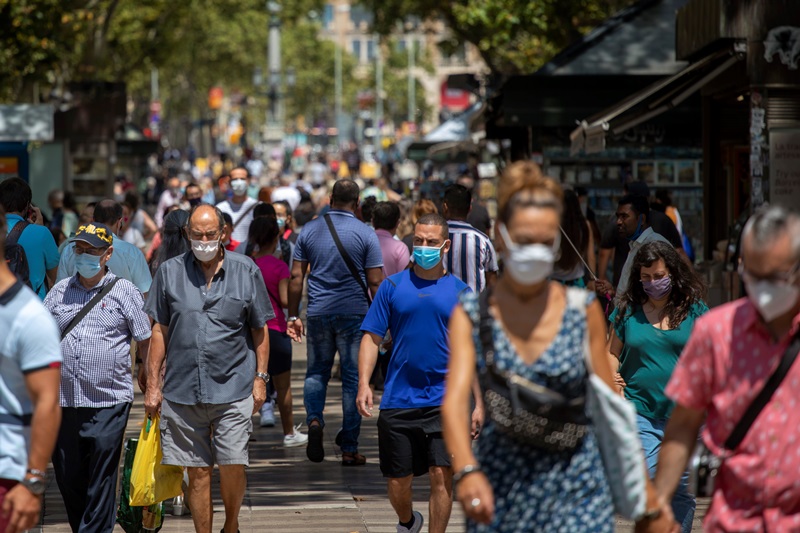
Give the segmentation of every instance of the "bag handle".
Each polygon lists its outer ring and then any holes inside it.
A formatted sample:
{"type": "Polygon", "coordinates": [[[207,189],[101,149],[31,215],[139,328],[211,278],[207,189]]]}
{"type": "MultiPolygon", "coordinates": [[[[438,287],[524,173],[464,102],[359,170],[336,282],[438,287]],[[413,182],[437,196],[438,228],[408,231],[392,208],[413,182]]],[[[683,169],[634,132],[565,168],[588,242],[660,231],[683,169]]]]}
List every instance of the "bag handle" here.
{"type": "Polygon", "coordinates": [[[102,290],[100,291],[88,302],[83,307],[62,332],[61,337],[62,340],[75,328],[102,299],[104,297],[111,291],[114,286],[121,278],[115,278],[104,286],[102,290]]]}
{"type": "Polygon", "coordinates": [[[258,202],[256,202],[246,209],[233,225],[233,229],[235,230],[238,226],[246,217],[258,204],[258,202]]]}
{"type": "Polygon", "coordinates": [[[752,425],[763,409],[769,402],[777,389],[788,373],[800,351],[800,331],[798,331],[784,353],[779,365],[767,381],[765,385],[749,407],[725,442],[723,447],[729,450],[735,450],[744,439],[752,425]]]}
{"type": "Polygon", "coordinates": [[[325,214],[323,218],[324,218],[338,250],[351,274],[355,279],[361,288],[369,304],[373,302],[367,286],[361,277],[358,270],[347,251],[344,247],[333,224],[329,214],[325,214]]]}
{"type": "Polygon", "coordinates": [[[8,232],[6,240],[6,245],[18,244],[18,241],[21,236],[23,231],[31,224],[23,219],[15,224],[13,228],[8,232]]]}
{"type": "Polygon", "coordinates": [[[598,278],[589,266],[581,253],[577,248],[565,231],[561,225],[559,225],[560,230],[563,236],[564,236],[571,247],[575,252],[584,266],[586,270],[593,279],[593,281],[598,281],[598,278]]]}

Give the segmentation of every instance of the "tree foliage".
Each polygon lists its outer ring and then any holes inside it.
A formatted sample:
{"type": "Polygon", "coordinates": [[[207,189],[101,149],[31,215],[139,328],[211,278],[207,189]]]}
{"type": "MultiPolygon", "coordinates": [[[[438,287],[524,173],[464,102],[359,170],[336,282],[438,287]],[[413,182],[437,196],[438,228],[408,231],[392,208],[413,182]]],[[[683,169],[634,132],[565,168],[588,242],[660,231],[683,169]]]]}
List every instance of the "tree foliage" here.
{"type": "MultiPolygon", "coordinates": [[[[429,21],[438,19],[445,21],[453,33],[454,41],[471,43],[476,46],[489,68],[496,74],[521,74],[534,72],[562,49],[586,33],[616,11],[629,4],[631,0],[466,0],[456,2],[442,0],[360,0],[374,12],[376,30],[385,34],[394,32],[409,20],[429,21]]],[[[444,46],[451,46],[455,43],[444,42],[444,46]]]]}

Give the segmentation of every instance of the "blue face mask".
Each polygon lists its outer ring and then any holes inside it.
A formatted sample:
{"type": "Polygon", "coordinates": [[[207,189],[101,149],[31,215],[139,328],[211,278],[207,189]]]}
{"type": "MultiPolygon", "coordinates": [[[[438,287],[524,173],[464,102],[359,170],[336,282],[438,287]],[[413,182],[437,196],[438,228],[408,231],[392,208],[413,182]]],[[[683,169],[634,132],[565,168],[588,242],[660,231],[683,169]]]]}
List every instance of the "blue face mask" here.
{"type": "Polygon", "coordinates": [[[415,263],[425,270],[429,270],[435,267],[441,260],[441,250],[444,245],[444,243],[439,247],[419,246],[415,246],[413,255],[415,263]]]}
{"type": "Polygon", "coordinates": [[[282,218],[277,218],[277,223],[279,230],[283,230],[285,228],[286,220],[282,218]]]}
{"type": "Polygon", "coordinates": [[[83,253],[85,254],[75,255],[75,265],[79,274],[83,277],[88,279],[93,277],[99,273],[101,269],[100,261],[101,257],[83,253]]]}
{"type": "Polygon", "coordinates": [[[643,223],[641,218],[642,217],[638,218],[638,222],[637,227],[634,233],[630,236],[628,238],[629,241],[634,241],[640,237],[643,232],[643,223]]]}

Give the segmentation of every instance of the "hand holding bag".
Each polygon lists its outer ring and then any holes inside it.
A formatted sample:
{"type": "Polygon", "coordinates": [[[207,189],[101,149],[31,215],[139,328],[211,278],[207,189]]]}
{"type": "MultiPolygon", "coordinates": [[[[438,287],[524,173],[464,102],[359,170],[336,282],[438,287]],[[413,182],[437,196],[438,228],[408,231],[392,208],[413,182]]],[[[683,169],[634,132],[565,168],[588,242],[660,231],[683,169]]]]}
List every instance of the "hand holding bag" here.
{"type": "MultiPolygon", "coordinates": [[[[635,407],[628,401],[616,393],[599,377],[593,371],[589,341],[589,333],[587,328],[584,340],[585,363],[588,375],[587,388],[587,411],[592,421],[610,488],[615,512],[625,518],[637,520],[646,513],[646,480],[648,475],[639,437],[635,407]]],[[[585,316],[588,293],[580,289],[568,288],[567,295],[570,305],[581,310],[585,316]]]]}
{"type": "Polygon", "coordinates": [[[181,485],[183,478],[183,468],[179,466],[167,465],[161,465],[162,455],[159,425],[160,416],[156,415],[153,419],[148,417],[141,431],[132,467],[130,482],[130,506],[147,506],[178,496],[182,490],[181,485]]]}

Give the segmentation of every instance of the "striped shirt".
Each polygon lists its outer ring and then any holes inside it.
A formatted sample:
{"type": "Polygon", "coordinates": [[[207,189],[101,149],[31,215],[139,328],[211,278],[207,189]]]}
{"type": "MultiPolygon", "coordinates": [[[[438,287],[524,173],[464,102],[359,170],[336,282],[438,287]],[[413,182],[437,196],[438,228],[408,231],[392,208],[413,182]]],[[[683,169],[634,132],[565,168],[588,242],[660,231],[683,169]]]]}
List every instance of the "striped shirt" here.
{"type": "Polygon", "coordinates": [[[486,272],[496,272],[498,268],[496,252],[488,236],[474,228],[468,223],[461,221],[448,221],[451,248],[445,259],[445,264],[448,271],[464,282],[478,295],[486,286],[486,272]]]}
{"type": "MultiPolygon", "coordinates": [[[[121,278],[112,289],[61,342],[63,361],[61,369],[60,403],[62,407],[79,407],[102,408],[133,401],[130,346],[131,338],[137,341],[147,340],[151,334],[150,322],[143,310],[144,303],[141,292],[130,282],[121,278]]],[[[109,271],[95,287],[87,289],[82,285],[77,275],[58,282],[47,295],[44,303],[55,319],[59,328],[62,332],[90,299],[117,276],[109,271]]]]}

